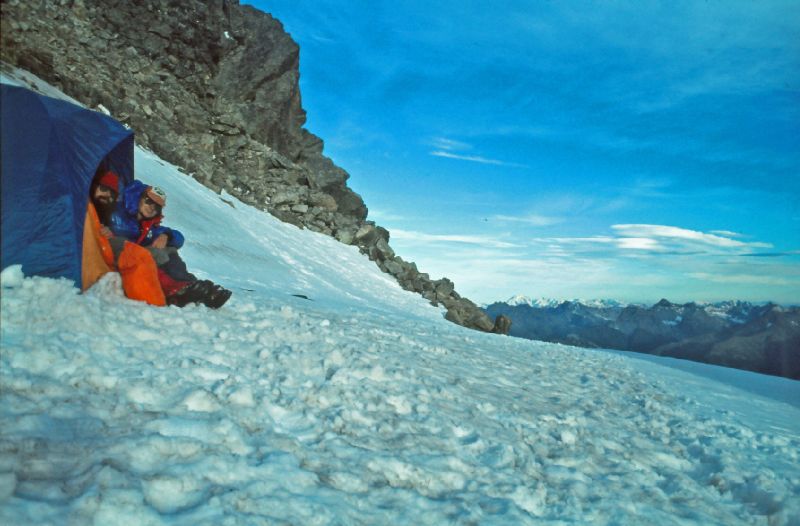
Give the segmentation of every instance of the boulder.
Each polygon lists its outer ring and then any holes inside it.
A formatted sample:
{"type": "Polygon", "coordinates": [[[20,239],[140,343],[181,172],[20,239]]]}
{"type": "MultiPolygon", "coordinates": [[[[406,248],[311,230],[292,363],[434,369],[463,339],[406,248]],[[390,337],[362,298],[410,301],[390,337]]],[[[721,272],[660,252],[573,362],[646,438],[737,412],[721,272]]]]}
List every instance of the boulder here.
{"type": "Polygon", "coordinates": [[[509,334],[512,323],[511,319],[503,314],[496,316],[495,320],[494,325],[491,332],[498,334],[508,335],[509,334]]]}

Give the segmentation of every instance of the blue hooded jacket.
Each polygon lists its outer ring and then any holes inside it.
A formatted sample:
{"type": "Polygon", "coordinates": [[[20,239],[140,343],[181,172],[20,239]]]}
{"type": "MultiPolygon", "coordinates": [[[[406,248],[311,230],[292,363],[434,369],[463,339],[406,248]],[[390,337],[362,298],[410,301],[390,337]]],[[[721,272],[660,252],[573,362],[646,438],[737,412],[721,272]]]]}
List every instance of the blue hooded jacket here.
{"type": "Polygon", "coordinates": [[[137,217],[139,201],[148,186],[138,180],[134,180],[122,190],[115,210],[112,214],[109,227],[116,236],[124,237],[130,241],[147,247],[162,234],[166,234],[169,238],[167,246],[181,248],[184,243],[184,237],[179,231],[160,225],[163,215],[159,215],[151,219],[139,221],[137,217]]]}

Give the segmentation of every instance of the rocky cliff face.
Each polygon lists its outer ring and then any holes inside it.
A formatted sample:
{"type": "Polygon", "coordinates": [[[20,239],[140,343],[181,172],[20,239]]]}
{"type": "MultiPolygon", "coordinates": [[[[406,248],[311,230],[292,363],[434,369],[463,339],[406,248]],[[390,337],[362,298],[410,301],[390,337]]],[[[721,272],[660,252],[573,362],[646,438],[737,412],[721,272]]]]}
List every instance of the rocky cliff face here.
{"type": "Polygon", "coordinates": [[[510,334],[514,336],[593,348],[608,348],[660,355],[732,367],[791,378],[800,379],[800,307],[785,308],[772,304],[758,306],[744,302],[728,302],[713,305],[687,304],[673,304],[665,299],[650,307],[636,306],[590,306],[568,301],[555,306],[538,307],[526,304],[495,303],[487,307],[487,312],[493,316],[505,315],[513,321],[510,334]]]}
{"type": "MultiPolygon", "coordinates": [[[[347,187],[348,174],[323,155],[323,141],[303,128],[306,119],[299,90],[299,48],[279,22],[267,14],[229,0],[65,0],[49,2],[12,1],[2,3],[2,61],[33,72],[90,107],[101,104],[137,132],[137,141],[216,191],[223,189],[245,202],[269,212],[284,221],[335,237],[341,242],[357,246],[405,288],[421,294],[434,304],[446,306],[449,321],[485,331],[494,330],[493,322],[474,303],[458,295],[449,279],[434,280],[395,254],[389,244],[389,232],[367,219],[367,208],[360,196],[347,187]]],[[[136,174],[145,181],[147,174],[136,174]]]]}

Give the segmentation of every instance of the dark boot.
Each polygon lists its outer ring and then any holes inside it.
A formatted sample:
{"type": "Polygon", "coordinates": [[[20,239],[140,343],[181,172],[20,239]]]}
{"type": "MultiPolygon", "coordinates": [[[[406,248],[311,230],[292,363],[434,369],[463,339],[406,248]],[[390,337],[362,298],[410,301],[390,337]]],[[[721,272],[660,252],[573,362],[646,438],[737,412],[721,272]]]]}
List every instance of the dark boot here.
{"type": "Polygon", "coordinates": [[[214,284],[213,289],[206,298],[204,302],[206,306],[213,309],[217,309],[226,303],[231,296],[232,292],[218,285],[214,284]]]}
{"type": "Polygon", "coordinates": [[[167,296],[167,304],[182,307],[192,303],[206,303],[206,298],[214,291],[214,284],[207,280],[199,280],[190,283],[173,294],[167,296]]]}
{"type": "Polygon", "coordinates": [[[199,280],[190,283],[175,293],[167,297],[167,304],[182,307],[191,303],[201,303],[212,309],[217,309],[226,303],[231,296],[232,292],[207,280],[199,280]]]}

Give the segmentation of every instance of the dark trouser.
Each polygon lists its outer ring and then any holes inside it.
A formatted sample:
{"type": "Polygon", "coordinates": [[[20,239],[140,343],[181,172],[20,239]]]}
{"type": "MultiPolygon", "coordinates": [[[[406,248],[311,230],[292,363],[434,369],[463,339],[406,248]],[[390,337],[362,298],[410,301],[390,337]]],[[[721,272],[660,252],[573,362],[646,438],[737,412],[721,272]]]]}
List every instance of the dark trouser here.
{"type": "Polygon", "coordinates": [[[185,263],[180,256],[177,249],[172,247],[168,247],[163,249],[148,247],[158,267],[172,278],[179,281],[197,281],[196,277],[188,271],[185,263]]]}
{"type": "Polygon", "coordinates": [[[109,240],[109,244],[112,250],[114,257],[114,262],[116,266],[123,249],[126,242],[125,238],[119,237],[110,237],[109,240]]]}
{"type": "MultiPolygon", "coordinates": [[[[197,280],[196,276],[190,273],[187,268],[185,263],[180,256],[177,249],[173,247],[160,248],[150,247],[145,247],[151,254],[158,268],[163,271],[175,280],[191,282],[197,280]]],[[[109,240],[116,263],[124,247],[124,245],[127,241],[121,237],[112,237],[109,240]]]]}

